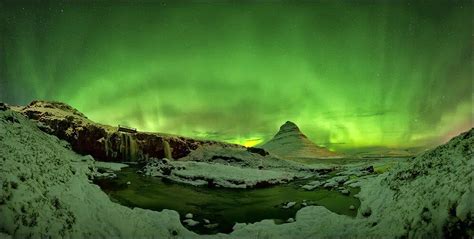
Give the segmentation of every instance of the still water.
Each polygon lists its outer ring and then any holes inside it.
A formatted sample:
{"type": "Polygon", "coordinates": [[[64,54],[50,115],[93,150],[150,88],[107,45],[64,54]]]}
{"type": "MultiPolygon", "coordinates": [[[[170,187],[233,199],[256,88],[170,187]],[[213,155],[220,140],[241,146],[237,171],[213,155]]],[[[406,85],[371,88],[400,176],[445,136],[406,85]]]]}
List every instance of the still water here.
{"type": "Polygon", "coordinates": [[[185,214],[192,213],[194,220],[200,221],[199,225],[191,227],[184,225],[191,230],[201,234],[224,233],[230,233],[235,222],[246,223],[251,223],[267,219],[274,219],[276,223],[282,223],[290,218],[294,218],[297,211],[302,207],[301,203],[305,200],[312,205],[321,205],[338,214],[342,214],[354,217],[361,202],[353,196],[358,192],[358,189],[352,189],[350,195],[344,195],[338,192],[324,189],[317,189],[313,191],[307,191],[299,187],[307,180],[294,181],[288,184],[256,189],[234,189],[199,187],[173,182],[159,178],[146,176],[136,173],[138,169],[133,167],[127,167],[116,173],[118,177],[111,179],[99,179],[95,181],[109,196],[113,201],[129,207],[137,207],[159,211],[163,209],[171,209],[178,212],[182,220],[185,219],[185,214]],[[281,204],[291,201],[298,202],[296,206],[288,209],[282,209],[281,204]],[[213,226],[205,226],[204,219],[208,219],[213,226]],[[348,209],[352,204],[356,210],[348,209]]]}

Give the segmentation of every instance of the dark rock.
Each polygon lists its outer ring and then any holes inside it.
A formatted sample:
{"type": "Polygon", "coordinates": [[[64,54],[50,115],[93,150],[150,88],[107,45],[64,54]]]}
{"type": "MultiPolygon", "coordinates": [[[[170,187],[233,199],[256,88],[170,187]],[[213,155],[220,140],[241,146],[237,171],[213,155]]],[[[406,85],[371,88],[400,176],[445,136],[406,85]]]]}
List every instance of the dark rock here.
{"type": "Polygon", "coordinates": [[[9,109],[9,107],[6,103],[0,102],[0,111],[5,111],[9,109]]]}
{"type": "Polygon", "coordinates": [[[261,148],[253,147],[248,147],[246,150],[249,152],[256,154],[258,154],[262,156],[266,156],[270,154],[265,150],[261,148]]]}
{"type": "Polygon", "coordinates": [[[18,119],[16,118],[12,115],[9,115],[5,117],[5,120],[11,123],[19,123],[18,119]]]}
{"type": "Polygon", "coordinates": [[[361,170],[361,171],[365,171],[370,173],[374,173],[375,171],[374,172],[374,167],[372,165],[368,166],[368,167],[361,170]]]}
{"type": "Polygon", "coordinates": [[[362,216],[367,217],[369,217],[372,213],[371,208],[368,207],[366,208],[361,212],[362,216]]]}
{"type": "Polygon", "coordinates": [[[244,161],[242,159],[230,156],[216,155],[215,155],[211,158],[212,160],[221,159],[228,162],[240,162],[244,161]]]}

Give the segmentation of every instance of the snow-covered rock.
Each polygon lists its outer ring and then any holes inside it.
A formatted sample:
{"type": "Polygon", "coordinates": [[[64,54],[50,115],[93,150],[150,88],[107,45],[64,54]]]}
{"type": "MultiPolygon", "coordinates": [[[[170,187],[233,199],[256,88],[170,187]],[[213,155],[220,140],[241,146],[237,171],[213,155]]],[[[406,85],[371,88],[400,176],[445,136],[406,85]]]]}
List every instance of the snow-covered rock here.
{"type": "Polygon", "coordinates": [[[313,190],[318,187],[319,187],[324,183],[320,181],[312,181],[308,183],[307,184],[302,186],[302,188],[309,191],[313,190]]]}
{"type": "Polygon", "coordinates": [[[282,208],[287,209],[294,207],[296,204],[296,202],[289,202],[285,204],[282,206],[282,208]]]}
{"type": "Polygon", "coordinates": [[[346,189],[344,189],[340,190],[341,193],[345,195],[349,195],[350,193],[350,191],[346,189]]]}
{"type": "Polygon", "coordinates": [[[172,161],[167,164],[153,163],[148,164],[142,171],[147,175],[152,176],[158,176],[165,177],[173,181],[185,183],[193,185],[206,185],[211,187],[246,188],[261,187],[288,182],[297,177],[298,172],[288,172],[281,170],[261,170],[253,168],[246,168],[216,163],[212,163],[189,161],[172,161]],[[163,173],[163,168],[170,169],[165,173],[163,173]]]}
{"type": "Polygon", "coordinates": [[[165,162],[161,160],[152,160],[141,170],[147,175],[152,176],[165,177],[173,181],[185,183],[193,185],[204,185],[221,187],[240,188],[263,187],[282,183],[286,183],[296,178],[301,178],[319,176],[318,172],[325,173],[334,169],[325,165],[306,165],[299,163],[278,158],[271,155],[262,155],[258,153],[253,153],[243,148],[227,147],[220,145],[206,145],[192,151],[189,155],[178,160],[170,160],[165,162]]]}
{"type": "Polygon", "coordinates": [[[333,188],[338,186],[339,184],[335,181],[330,181],[326,182],[323,186],[325,188],[333,188]]]}
{"type": "Polygon", "coordinates": [[[198,222],[200,221],[196,221],[192,219],[186,219],[182,221],[187,224],[187,225],[193,227],[191,226],[195,226],[201,223],[198,222]]]}

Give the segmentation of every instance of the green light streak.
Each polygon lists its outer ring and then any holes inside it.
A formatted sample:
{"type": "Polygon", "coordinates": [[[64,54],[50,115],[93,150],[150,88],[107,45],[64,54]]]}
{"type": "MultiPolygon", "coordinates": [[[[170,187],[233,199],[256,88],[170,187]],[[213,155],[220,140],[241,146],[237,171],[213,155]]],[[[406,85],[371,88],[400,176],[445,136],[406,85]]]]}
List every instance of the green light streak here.
{"type": "Polygon", "coordinates": [[[37,98],[63,101],[77,108],[95,121],[110,125],[125,124],[147,131],[156,131],[252,145],[271,138],[285,120],[292,120],[315,142],[337,150],[375,146],[396,147],[414,147],[440,143],[449,135],[472,127],[472,2],[434,2],[427,6],[414,2],[378,2],[362,4],[337,1],[321,3],[210,4],[201,3],[189,4],[170,2],[158,5],[146,3],[129,4],[97,3],[86,5],[75,4],[29,5],[10,3],[0,7],[1,43],[0,100],[23,105],[37,98]]]}

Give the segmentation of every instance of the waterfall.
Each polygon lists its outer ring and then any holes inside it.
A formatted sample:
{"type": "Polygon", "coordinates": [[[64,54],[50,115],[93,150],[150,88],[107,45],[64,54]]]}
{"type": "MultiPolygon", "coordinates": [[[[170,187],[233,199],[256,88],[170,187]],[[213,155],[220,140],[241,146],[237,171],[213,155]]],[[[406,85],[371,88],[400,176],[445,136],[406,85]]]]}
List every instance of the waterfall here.
{"type": "Polygon", "coordinates": [[[168,142],[169,141],[164,140],[163,142],[164,154],[165,158],[169,159],[173,159],[172,156],[172,150],[168,142]]]}
{"type": "Polygon", "coordinates": [[[112,148],[110,142],[110,137],[108,133],[106,133],[104,144],[105,153],[106,157],[109,157],[110,153],[109,152],[112,148]]]}
{"type": "Polygon", "coordinates": [[[132,137],[132,134],[128,134],[129,148],[129,155],[130,161],[136,161],[138,156],[138,145],[134,137],[132,137]]]}
{"type": "Polygon", "coordinates": [[[133,134],[125,133],[120,133],[120,142],[119,151],[121,155],[123,161],[136,161],[137,155],[137,144],[132,135],[133,134]]]}

